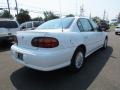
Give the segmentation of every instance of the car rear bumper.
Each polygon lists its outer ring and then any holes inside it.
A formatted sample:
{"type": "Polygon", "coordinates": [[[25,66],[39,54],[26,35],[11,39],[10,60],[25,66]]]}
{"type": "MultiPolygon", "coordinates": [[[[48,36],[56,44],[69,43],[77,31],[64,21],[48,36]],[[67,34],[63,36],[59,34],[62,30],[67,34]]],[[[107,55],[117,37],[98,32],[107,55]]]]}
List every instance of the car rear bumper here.
{"type": "Polygon", "coordinates": [[[11,48],[12,55],[13,59],[22,64],[28,67],[39,70],[44,71],[49,71],[57,69],[70,65],[72,56],[74,52],[74,49],[73,48],[63,49],[55,51],[51,51],[47,50],[49,51],[32,50],[27,49],[18,47],[15,45],[14,44],[11,48]],[[20,60],[17,55],[19,53],[23,54],[23,60],[20,60]]]}
{"type": "Polygon", "coordinates": [[[115,32],[120,33],[120,29],[119,31],[115,31],[115,32]]]}

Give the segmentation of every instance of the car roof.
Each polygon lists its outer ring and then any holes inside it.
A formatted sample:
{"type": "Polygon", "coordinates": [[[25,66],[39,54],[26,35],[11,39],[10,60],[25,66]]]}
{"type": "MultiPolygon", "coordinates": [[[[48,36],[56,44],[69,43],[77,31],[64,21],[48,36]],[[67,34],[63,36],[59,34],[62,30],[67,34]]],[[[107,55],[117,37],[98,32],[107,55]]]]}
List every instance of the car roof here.
{"type": "Polygon", "coordinates": [[[38,22],[42,22],[40,21],[28,21],[21,24],[22,25],[27,23],[38,22]]]}
{"type": "Polygon", "coordinates": [[[76,16],[74,17],[78,19],[79,18],[84,18],[89,19],[89,17],[83,16],[76,16]]]}
{"type": "Polygon", "coordinates": [[[13,19],[4,18],[0,18],[0,21],[17,21],[13,19]]]}
{"type": "MultiPolygon", "coordinates": [[[[77,19],[82,18],[89,19],[89,17],[81,16],[76,16],[74,17],[61,17],[64,18],[72,18],[77,19]]],[[[58,19],[60,19],[59,17],[58,19]]]]}

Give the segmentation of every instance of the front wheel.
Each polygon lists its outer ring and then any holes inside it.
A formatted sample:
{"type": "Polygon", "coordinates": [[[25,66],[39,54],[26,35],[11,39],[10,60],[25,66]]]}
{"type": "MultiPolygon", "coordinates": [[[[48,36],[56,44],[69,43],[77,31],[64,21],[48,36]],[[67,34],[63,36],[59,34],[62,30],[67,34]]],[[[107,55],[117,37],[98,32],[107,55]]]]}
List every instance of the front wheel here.
{"type": "Polygon", "coordinates": [[[82,66],[83,66],[84,58],[84,51],[81,49],[80,49],[75,52],[71,62],[71,66],[70,66],[73,72],[74,71],[79,71],[82,66]]]}

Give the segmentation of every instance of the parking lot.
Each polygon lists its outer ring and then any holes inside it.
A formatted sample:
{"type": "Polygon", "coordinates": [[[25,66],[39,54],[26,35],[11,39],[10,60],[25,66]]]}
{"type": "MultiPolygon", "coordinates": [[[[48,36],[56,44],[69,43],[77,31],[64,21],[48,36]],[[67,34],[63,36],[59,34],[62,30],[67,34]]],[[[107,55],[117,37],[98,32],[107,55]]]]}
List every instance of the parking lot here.
{"type": "Polygon", "coordinates": [[[30,69],[18,64],[14,61],[12,60],[10,50],[9,51],[10,46],[6,45],[1,45],[0,48],[0,90],[44,90],[87,90],[85,89],[92,90],[120,90],[120,37],[118,34],[117,36],[113,33],[115,32],[108,32],[109,36],[108,48],[105,50],[99,50],[93,54],[89,56],[86,60],[85,66],[77,73],[72,73],[66,68],[50,72],[44,72],[30,69]]]}

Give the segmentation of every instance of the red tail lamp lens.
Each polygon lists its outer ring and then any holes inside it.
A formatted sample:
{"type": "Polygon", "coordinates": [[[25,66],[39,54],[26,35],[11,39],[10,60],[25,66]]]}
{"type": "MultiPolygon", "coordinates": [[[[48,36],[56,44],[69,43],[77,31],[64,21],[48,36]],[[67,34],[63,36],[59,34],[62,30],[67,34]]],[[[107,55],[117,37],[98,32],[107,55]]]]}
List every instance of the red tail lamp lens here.
{"type": "Polygon", "coordinates": [[[58,46],[59,44],[58,40],[56,38],[48,37],[37,37],[33,39],[31,43],[32,45],[32,46],[36,47],[47,48],[53,48],[58,46]]]}

